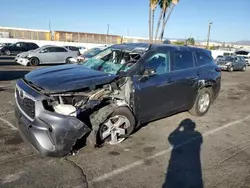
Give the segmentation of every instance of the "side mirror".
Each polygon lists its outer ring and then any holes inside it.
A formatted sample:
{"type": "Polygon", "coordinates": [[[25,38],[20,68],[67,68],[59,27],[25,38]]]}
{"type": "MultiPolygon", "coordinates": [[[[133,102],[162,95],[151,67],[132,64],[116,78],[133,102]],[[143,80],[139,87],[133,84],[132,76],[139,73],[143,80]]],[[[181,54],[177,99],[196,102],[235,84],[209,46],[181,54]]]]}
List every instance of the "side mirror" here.
{"type": "Polygon", "coordinates": [[[147,77],[155,75],[155,73],[156,73],[154,69],[147,67],[145,70],[143,75],[145,76],[149,76],[147,77]]]}
{"type": "Polygon", "coordinates": [[[143,82],[144,81],[148,80],[148,78],[153,76],[157,74],[156,73],[154,69],[148,67],[146,68],[145,69],[143,74],[139,79],[139,81],[143,82]]]}

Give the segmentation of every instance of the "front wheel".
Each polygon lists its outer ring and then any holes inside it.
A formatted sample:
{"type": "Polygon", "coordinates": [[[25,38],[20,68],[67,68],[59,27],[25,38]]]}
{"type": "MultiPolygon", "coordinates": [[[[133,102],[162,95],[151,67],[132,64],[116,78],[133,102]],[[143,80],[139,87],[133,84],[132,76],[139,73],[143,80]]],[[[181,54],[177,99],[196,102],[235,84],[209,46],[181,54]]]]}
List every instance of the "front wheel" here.
{"type": "Polygon", "coordinates": [[[71,64],[73,62],[70,61],[70,57],[66,59],[65,63],[67,64],[71,64]]]}
{"type": "Polygon", "coordinates": [[[40,64],[40,60],[38,58],[34,57],[30,59],[30,63],[28,63],[32,66],[38,66],[40,64]]]}
{"type": "Polygon", "coordinates": [[[191,114],[195,116],[204,116],[208,111],[210,107],[212,100],[212,92],[210,88],[204,88],[200,90],[198,94],[194,104],[191,110],[189,111],[190,113],[191,114]]]}
{"type": "Polygon", "coordinates": [[[10,56],[11,54],[12,53],[8,50],[7,49],[4,53],[6,54],[4,55],[10,56]]]}
{"type": "Polygon", "coordinates": [[[99,132],[100,141],[103,142],[109,142],[109,144],[114,145],[120,143],[132,133],[135,127],[135,120],[134,116],[131,112],[127,107],[121,107],[116,110],[113,113],[100,127],[98,132],[99,132]]]}
{"type": "Polygon", "coordinates": [[[232,66],[231,65],[228,69],[229,72],[233,72],[234,71],[234,67],[232,66]]]}

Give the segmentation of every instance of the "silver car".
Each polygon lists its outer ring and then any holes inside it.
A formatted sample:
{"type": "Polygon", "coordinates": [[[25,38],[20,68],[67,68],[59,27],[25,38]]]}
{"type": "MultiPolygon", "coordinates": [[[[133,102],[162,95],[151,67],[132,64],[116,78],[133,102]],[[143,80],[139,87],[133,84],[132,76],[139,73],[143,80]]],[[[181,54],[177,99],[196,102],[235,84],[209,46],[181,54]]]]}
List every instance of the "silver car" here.
{"type": "Polygon", "coordinates": [[[78,52],[69,50],[67,48],[63,47],[46,45],[47,46],[43,46],[35,50],[31,50],[31,51],[21,53],[16,56],[15,61],[20,64],[26,66],[30,65],[32,66],[36,66],[40,64],[53,64],[70,63],[70,61],[69,59],[76,56],[78,52]]]}
{"type": "Polygon", "coordinates": [[[217,63],[218,67],[222,70],[226,70],[230,72],[234,71],[235,70],[247,71],[246,70],[246,65],[247,67],[245,59],[243,57],[231,56],[224,56],[224,57],[219,59],[217,63]]]}

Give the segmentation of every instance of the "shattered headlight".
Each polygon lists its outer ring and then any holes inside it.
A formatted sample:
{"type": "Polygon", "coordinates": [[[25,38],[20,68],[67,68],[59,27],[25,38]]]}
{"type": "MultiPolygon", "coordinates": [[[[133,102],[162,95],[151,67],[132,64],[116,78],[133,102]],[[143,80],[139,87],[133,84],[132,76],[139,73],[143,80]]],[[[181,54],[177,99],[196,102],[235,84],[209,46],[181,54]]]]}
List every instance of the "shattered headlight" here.
{"type": "Polygon", "coordinates": [[[74,106],[66,104],[55,104],[57,105],[53,105],[53,108],[56,113],[68,116],[71,116],[76,117],[77,115],[77,110],[74,106]]]}

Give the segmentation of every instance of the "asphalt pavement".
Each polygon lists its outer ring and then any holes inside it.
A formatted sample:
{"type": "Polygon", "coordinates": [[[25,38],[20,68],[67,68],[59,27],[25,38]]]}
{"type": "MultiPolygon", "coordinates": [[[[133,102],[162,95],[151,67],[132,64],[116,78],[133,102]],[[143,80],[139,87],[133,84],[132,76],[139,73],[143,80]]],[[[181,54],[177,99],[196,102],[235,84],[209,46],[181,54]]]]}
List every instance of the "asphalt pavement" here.
{"type": "Polygon", "coordinates": [[[161,187],[168,188],[178,184],[178,188],[187,187],[200,188],[204,187],[235,188],[243,188],[250,187],[250,107],[249,103],[250,97],[250,68],[245,72],[223,72],[221,93],[205,117],[193,117],[187,112],[182,113],[150,123],[139,130],[121,144],[113,146],[107,144],[103,147],[98,149],[88,146],[82,149],[75,155],[60,159],[54,158],[42,157],[20,138],[15,126],[14,111],[14,85],[16,80],[35,68],[18,65],[10,60],[0,60],[0,184],[0,188],[39,188],[43,187],[50,188],[79,188],[83,187],[104,188],[156,188],[161,187]]]}

